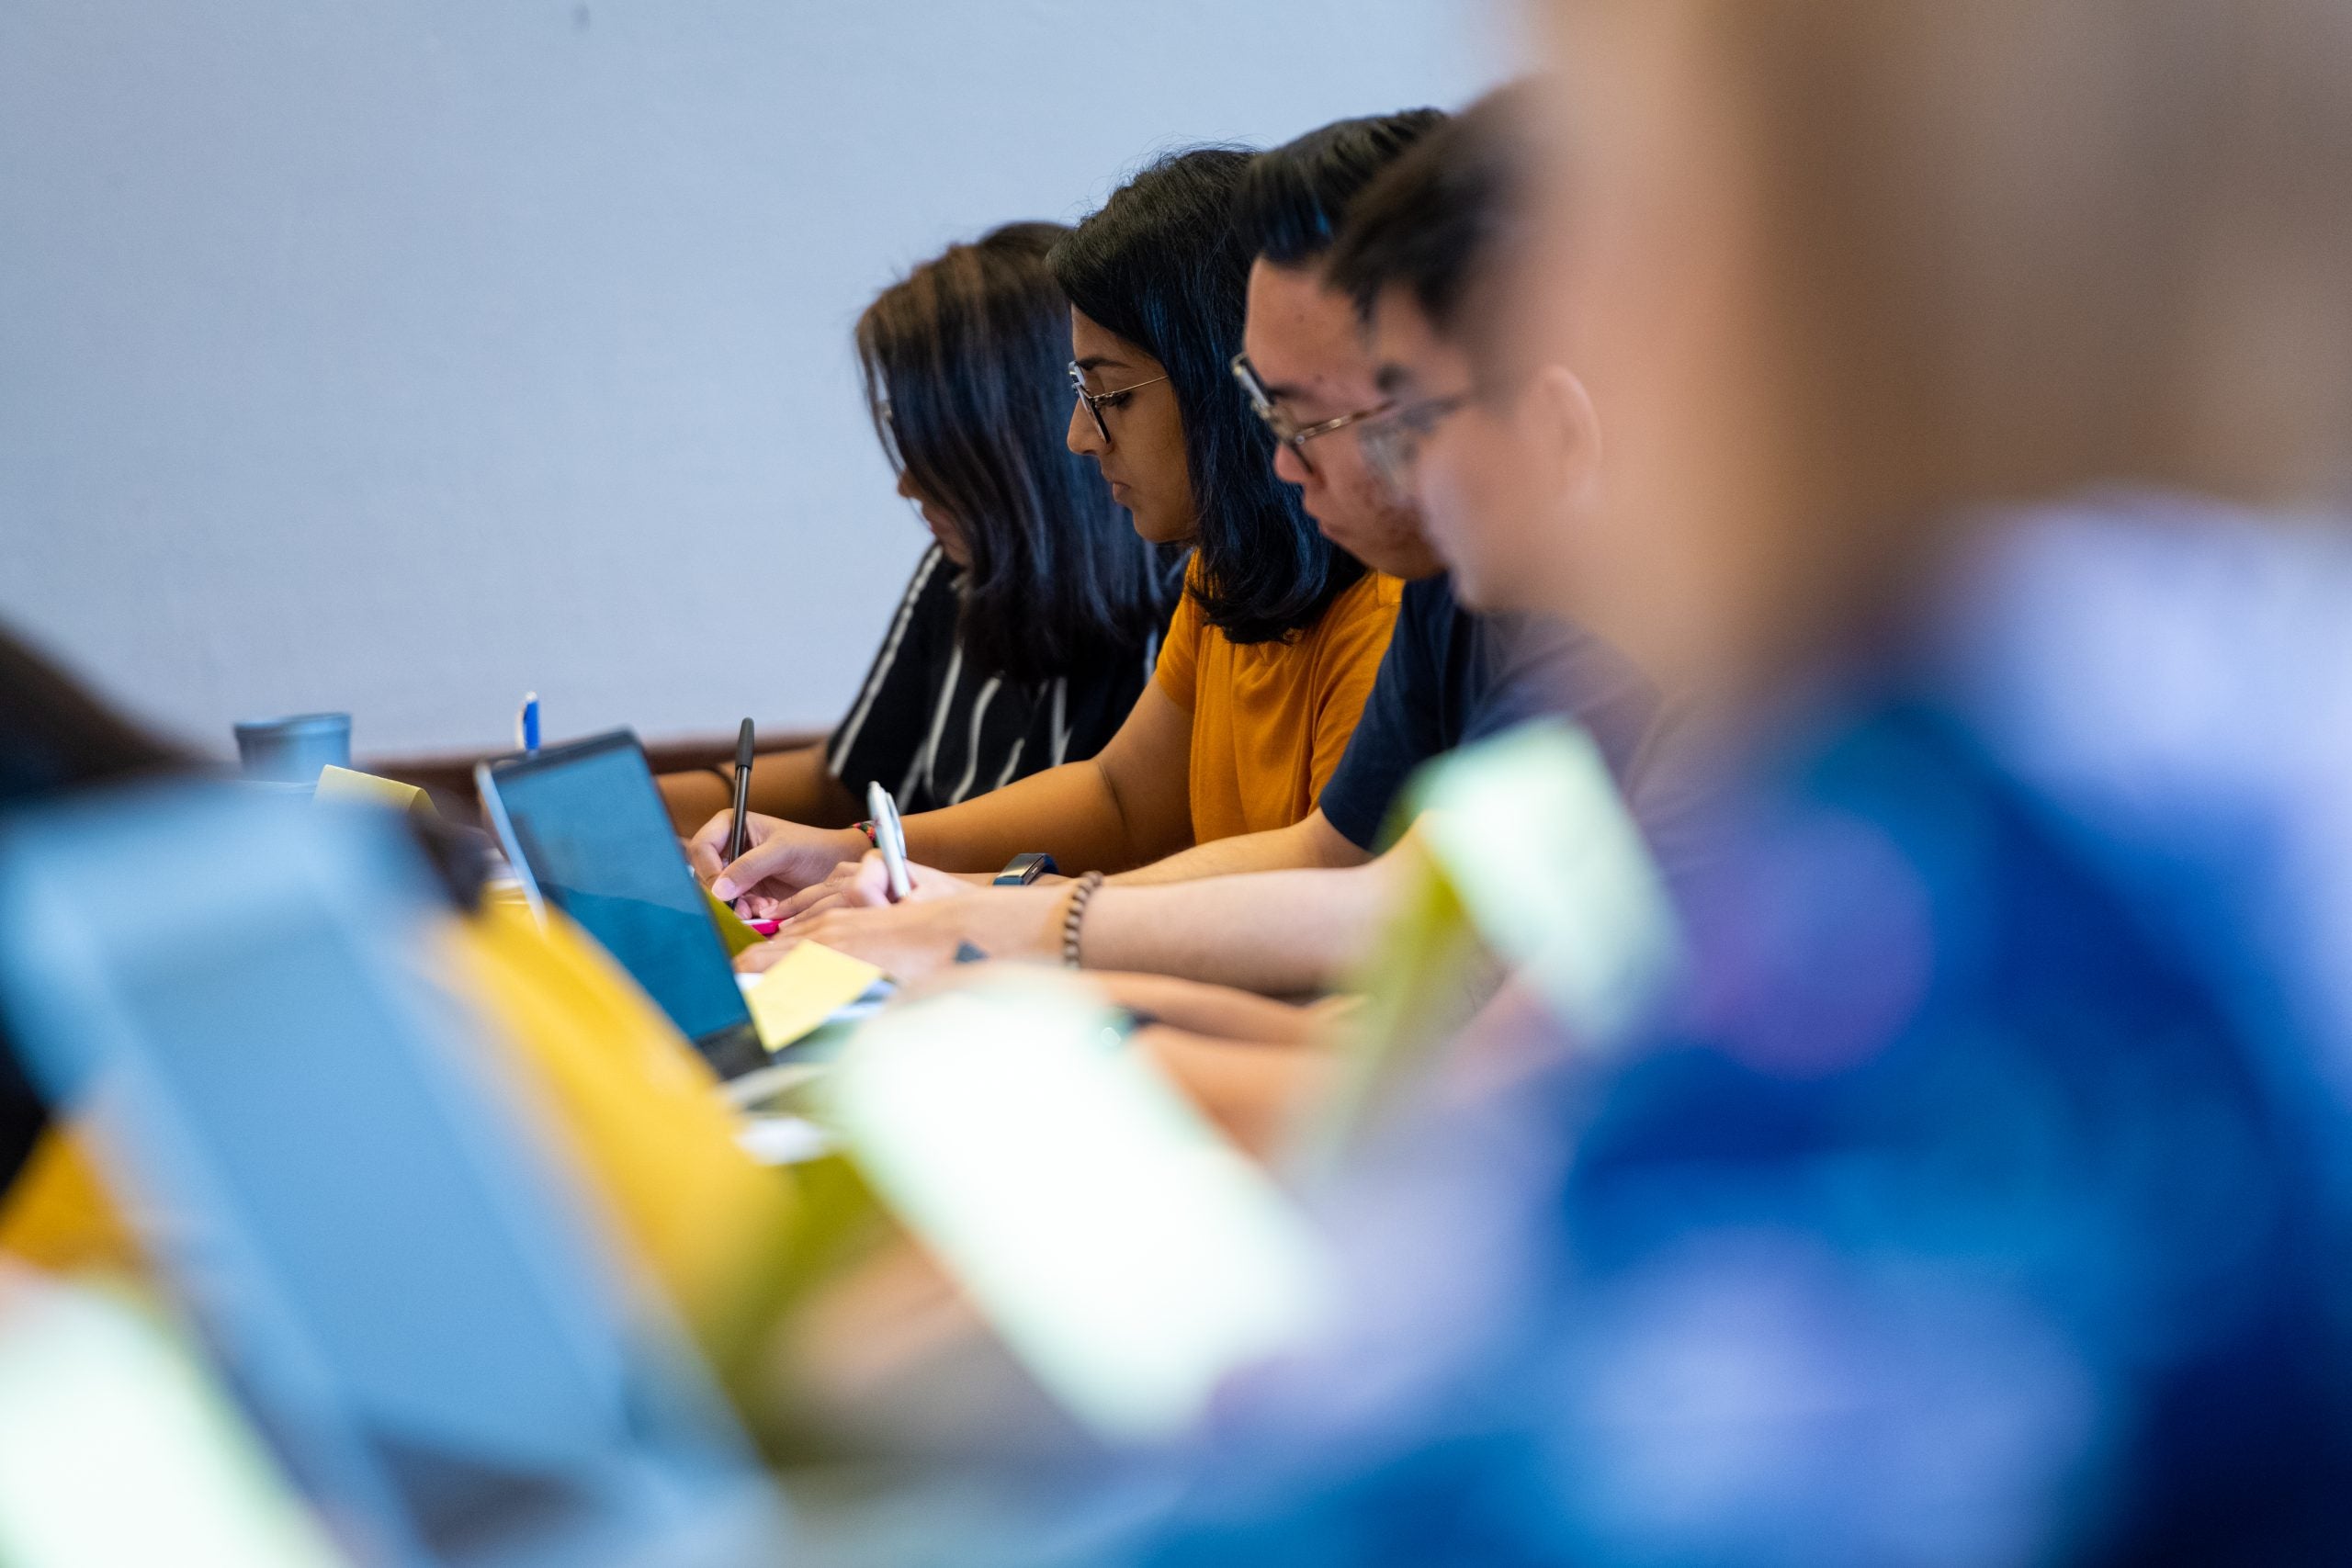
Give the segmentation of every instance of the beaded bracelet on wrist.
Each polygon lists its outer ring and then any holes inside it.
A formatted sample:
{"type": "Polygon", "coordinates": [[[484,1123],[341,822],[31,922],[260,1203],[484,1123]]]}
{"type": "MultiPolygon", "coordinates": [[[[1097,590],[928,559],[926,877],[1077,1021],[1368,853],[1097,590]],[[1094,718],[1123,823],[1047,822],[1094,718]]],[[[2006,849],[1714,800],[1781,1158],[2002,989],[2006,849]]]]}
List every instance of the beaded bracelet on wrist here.
{"type": "Polygon", "coordinates": [[[1080,967],[1080,942],[1084,916],[1089,903],[1104,880],[1103,873],[1090,870],[1077,880],[1064,912],[1062,930],[1062,956],[1065,965],[1073,969],[1080,967]]]}

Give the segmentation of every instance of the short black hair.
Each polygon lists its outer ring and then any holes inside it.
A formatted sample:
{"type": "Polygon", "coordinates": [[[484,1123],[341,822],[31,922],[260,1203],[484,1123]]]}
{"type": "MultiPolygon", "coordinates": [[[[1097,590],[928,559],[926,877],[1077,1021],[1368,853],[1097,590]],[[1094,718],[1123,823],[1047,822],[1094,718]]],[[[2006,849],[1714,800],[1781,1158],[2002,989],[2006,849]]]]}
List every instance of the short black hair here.
{"type": "Polygon", "coordinates": [[[1298,267],[1326,254],[1335,243],[1350,204],[1383,170],[1449,118],[1443,111],[1427,107],[1331,122],[1260,155],[1244,179],[1235,220],[1250,252],[1278,265],[1298,267]]]}
{"type": "Polygon", "coordinates": [[[1529,127],[1533,88],[1523,81],[1494,90],[1417,144],[1374,181],[1354,203],[1326,268],[1329,286],[1348,295],[1367,321],[1382,293],[1402,288],[1441,335],[1465,344],[1481,335],[1474,307],[1485,287],[1523,241],[1530,215],[1529,127]]]}
{"type": "Polygon", "coordinates": [[[1195,596],[1205,620],[1236,643],[1272,642],[1317,623],[1333,598],[1364,573],[1361,563],[1324,537],[1302,509],[1299,491],[1275,477],[1272,436],[1234,386],[1228,364],[1241,347],[1250,266],[1256,255],[1234,221],[1238,191],[1257,154],[1237,148],[1202,147],[1170,154],[1147,166],[1057,246],[1050,261],[1064,290],[1076,308],[1111,333],[1149,353],[1162,366],[1178,405],[1197,522],[1195,596]]]}
{"type": "Polygon", "coordinates": [[[884,291],[859,318],[855,340],[870,411],[884,445],[914,490],[955,517],[972,560],[959,585],[958,642],[967,660],[989,672],[1023,681],[1046,680],[1141,649],[1165,627],[1178,589],[1180,554],[1138,538],[1095,464],[1066,448],[1069,308],[1046,260],[1069,231],[1063,224],[1023,222],[1001,226],[974,243],[956,244],[884,291]]]}

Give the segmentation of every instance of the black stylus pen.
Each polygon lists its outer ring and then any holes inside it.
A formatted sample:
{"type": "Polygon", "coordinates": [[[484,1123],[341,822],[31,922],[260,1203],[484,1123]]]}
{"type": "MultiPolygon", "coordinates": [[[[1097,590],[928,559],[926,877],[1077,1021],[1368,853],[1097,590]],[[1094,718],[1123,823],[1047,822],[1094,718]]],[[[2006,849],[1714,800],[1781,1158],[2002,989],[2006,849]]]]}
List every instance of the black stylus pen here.
{"type": "Polygon", "coordinates": [[[740,728],[736,760],[731,829],[727,843],[726,859],[729,864],[742,856],[747,848],[747,815],[755,743],[753,720],[746,716],[740,728]]]}

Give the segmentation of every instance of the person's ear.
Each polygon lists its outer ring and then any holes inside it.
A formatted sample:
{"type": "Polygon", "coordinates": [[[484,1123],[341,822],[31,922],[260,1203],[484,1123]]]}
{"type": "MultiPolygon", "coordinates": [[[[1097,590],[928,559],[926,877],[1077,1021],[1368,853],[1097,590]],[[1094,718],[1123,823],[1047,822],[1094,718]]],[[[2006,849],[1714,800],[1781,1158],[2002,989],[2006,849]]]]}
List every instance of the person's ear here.
{"type": "Polygon", "coordinates": [[[1552,491],[1565,502],[1580,502],[1589,499],[1598,484],[1602,453],[1601,431],[1593,403],[1581,380],[1565,367],[1554,364],[1538,367],[1528,386],[1523,404],[1535,423],[1538,459],[1552,491]]]}

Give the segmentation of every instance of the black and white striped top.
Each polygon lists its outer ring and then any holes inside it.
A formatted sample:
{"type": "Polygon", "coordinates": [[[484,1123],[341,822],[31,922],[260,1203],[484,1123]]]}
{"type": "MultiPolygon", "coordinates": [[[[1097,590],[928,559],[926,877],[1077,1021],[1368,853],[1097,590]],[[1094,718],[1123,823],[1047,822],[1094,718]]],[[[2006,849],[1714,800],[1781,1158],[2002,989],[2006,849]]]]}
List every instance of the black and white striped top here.
{"type": "Polygon", "coordinates": [[[1140,655],[1037,682],[1016,682],[969,668],[956,639],[958,570],[935,545],[920,561],[855,702],[826,746],[828,769],[862,801],[870,780],[883,783],[904,813],[954,805],[1052,766],[1093,756],[1123,723],[1150,676],[1158,650],[1156,637],[1140,655]]]}

